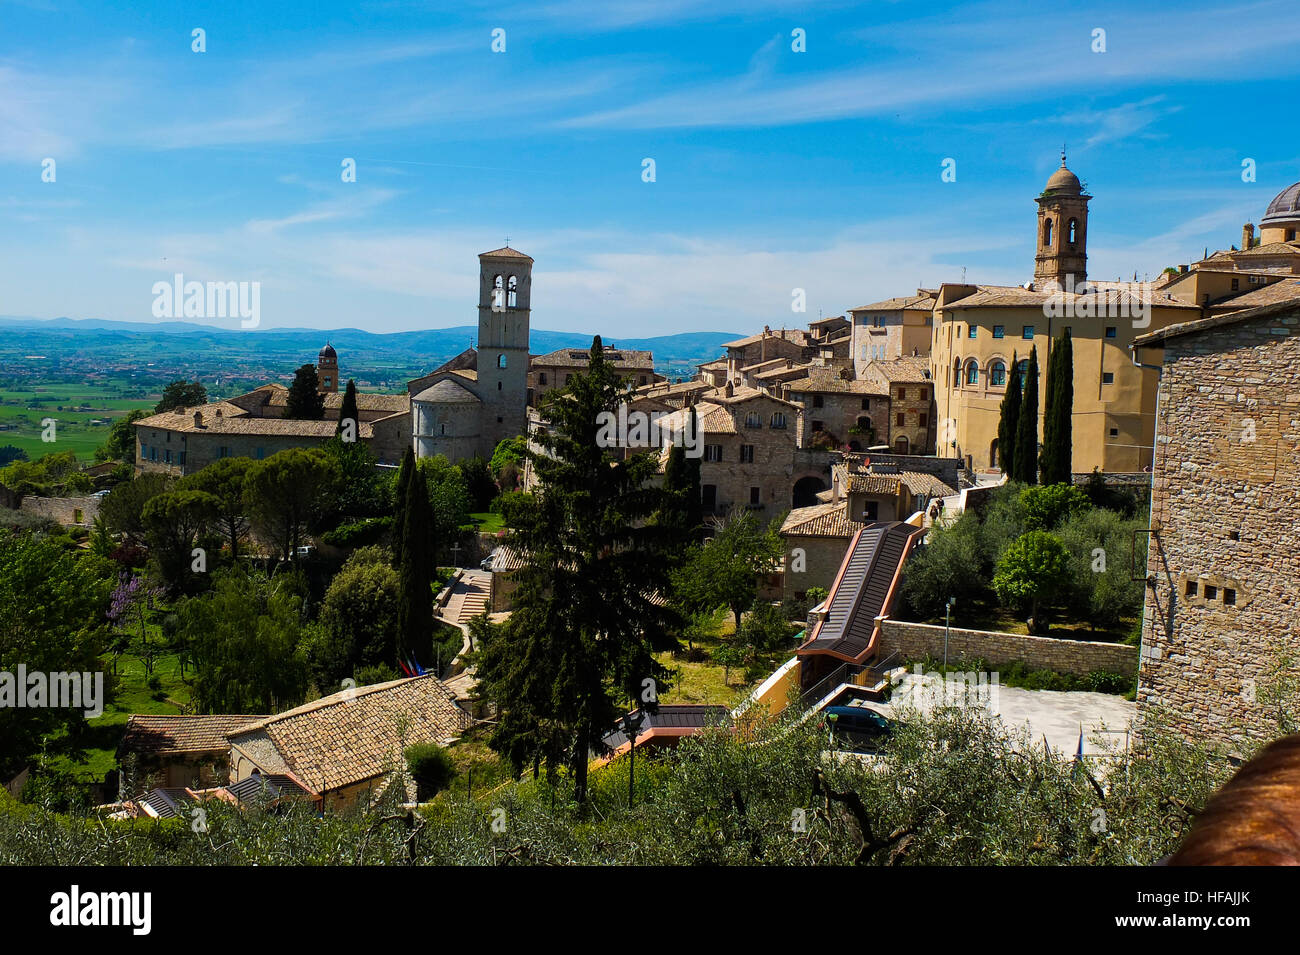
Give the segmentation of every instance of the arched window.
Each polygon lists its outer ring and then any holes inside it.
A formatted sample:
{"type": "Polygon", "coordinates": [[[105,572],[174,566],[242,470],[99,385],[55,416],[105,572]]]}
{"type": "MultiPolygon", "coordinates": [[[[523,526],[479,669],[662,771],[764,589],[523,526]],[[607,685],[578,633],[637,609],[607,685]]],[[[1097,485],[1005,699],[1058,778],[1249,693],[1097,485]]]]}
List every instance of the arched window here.
{"type": "Polygon", "coordinates": [[[966,364],[965,384],[969,386],[977,386],[979,383],[979,367],[977,362],[973,358],[966,364]]]}
{"type": "Polygon", "coordinates": [[[509,277],[508,287],[507,306],[513,308],[517,306],[517,278],[513,275],[509,277]]]}
{"type": "Polygon", "coordinates": [[[494,277],[491,301],[491,305],[494,310],[502,310],[505,306],[505,294],[503,280],[502,276],[499,274],[494,277]]]}
{"type": "Polygon", "coordinates": [[[780,412],[776,412],[772,414],[770,421],[770,427],[776,429],[783,429],[787,426],[785,413],[780,412]]]}
{"type": "Polygon", "coordinates": [[[504,354],[499,354],[497,360],[497,368],[503,369],[507,367],[507,356],[504,354]]]}
{"type": "Polygon", "coordinates": [[[1077,241],[1078,220],[1074,218],[1071,218],[1068,225],[1067,241],[1073,247],[1077,241]]]}
{"type": "Polygon", "coordinates": [[[1049,218],[1044,220],[1043,245],[1048,248],[1052,245],[1053,233],[1053,220],[1049,218]]]}
{"type": "Polygon", "coordinates": [[[753,429],[759,429],[762,427],[761,422],[761,415],[757,412],[749,412],[746,416],[745,427],[753,429]]]}
{"type": "Polygon", "coordinates": [[[996,360],[990,365],[989,374],[989,386],[1002,387],[1006,385],[1006,364],[1000,360],[996,360]]]}

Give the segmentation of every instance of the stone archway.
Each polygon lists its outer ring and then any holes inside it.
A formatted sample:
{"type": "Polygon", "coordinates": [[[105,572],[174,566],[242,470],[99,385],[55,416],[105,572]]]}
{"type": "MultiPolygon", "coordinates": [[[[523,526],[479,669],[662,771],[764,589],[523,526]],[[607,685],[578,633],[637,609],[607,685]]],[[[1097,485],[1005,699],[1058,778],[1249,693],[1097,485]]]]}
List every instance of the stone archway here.
{"type": "Polygon", "coordinates": [[[827,489],[827,485],[824,479],[818,476],[806,476],[799,479],[794,483],[792,497],[792,507],[797,508],[813,506],[819,503],[816,497],[818,493],[827,489]]]}

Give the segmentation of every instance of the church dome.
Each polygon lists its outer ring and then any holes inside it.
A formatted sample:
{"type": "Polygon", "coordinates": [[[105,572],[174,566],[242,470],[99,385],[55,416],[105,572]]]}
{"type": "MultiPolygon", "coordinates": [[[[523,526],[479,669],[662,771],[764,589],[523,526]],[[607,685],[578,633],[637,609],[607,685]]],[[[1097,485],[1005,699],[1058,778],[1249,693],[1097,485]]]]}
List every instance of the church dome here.
{"type": "Polygon", "coordinates": [[[1053,193],[1064,193],[1074,195],[1082,195],[1082,184],[1076,175],[1066,167],[1064,155],[1060,166],[1047,181],[1044,192],[1053,193]]]}
{"type": "Polygon", "coordinates": [[[1261,222],[1261,226],[1300,221],[1300,181],[1286,188],[1275,197],[1269,205],[1261,222]]]}
{"type": "Polygon", "coordinates": [[[319,352],[319,359],[336,359],[337,355],[335,350],[332,345],[327,343],[319,352]]]}

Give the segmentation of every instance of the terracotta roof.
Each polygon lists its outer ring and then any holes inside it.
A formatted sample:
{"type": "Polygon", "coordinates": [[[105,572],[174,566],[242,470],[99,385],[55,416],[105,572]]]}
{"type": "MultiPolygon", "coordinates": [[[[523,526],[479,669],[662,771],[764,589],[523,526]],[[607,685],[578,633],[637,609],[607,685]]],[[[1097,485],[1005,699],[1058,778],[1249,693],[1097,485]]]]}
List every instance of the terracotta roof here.
{"type": "Polygon", "coordinates": [[[896,495],[902,482],[902,476],[898,474],[882,474],[867,473],[863,474],[853,474],[848,477],[846,490],[850,493],[863,493],[877,495],[896,495]]]}
{"type": "Polygon", "coordinates": [[[1286,300],[1256,307],[1231,311],[1207,318],[1175,324],[1135,338],[1131,346],[1139,348],[1149,346],[1162,347],[1161,343],[1167,339],[1201,332],[1222,326],[1255,319],[1287,314],[1300,309],[1300,302],[1293,300],[1286,300]]]}
{"type": "Polygon", "coordinates": [[[873,311],[890,311],[908,309],[932,310],[935,300],[934,294],[927,294],[923,295],[901,296],[884,300],[874,303],[849,309],[850,312],[873,311]]]}
{"type": "Polygon", "coordinates": [[[517,258],[531,262],[535,261],[529,256],[507,246],[502,248],[480,254],[479,258],[517,258]]]}
{"type": "Polygon", "coordinates": [[[869,395],[883,395],[888,394],[878,383],[864,379],[845,378],[833,369],[813,366],[808,368],[806,377],[789,382],[790,391],[800,393],[843,393],[869,395]]]}
{"type": "Polygon", "coordinates": [[[847,519],[847,500],[836,504],[820,504],[809,507],[793,509],[787,514],[779,533],[784,536],[815,537],[851,537],[866,524],[847,519]]]}
{"type": "Polygon", "coordinates": [[[1300,247],[1286,242],[1273,242],[1230,254],[1235,258],[1251,256],[1290,255],[1295,256],[1300,255],[1300,247]]]}
{"type": "Polygon", "coordinates": [[[255,715],[144,715],[137,714],[129,717],[119,748],[119,754],[128,752],[143,755],[165,755],[189,753],[226,752],[230,748],[226,735],[239,727],[267,717],[255,715]]]}
{"type": "Polygon", "coordinates": [[[779,330],[770,330],[725,343],[721,347],[727,349],[743,347],[747,345],[759,343],[765,338],[774,339],[783,339],[789,342],[800,345],[806,344],[807,338],[807,332],[800,329],[781,329],[779,330]]]}
{"type": "MultiPolygon", "coordinates": [[[[164,429],[173,432],[221,435],[244,435],[295,436],[326,439],[333,436],[338,428],[338,422],[330,419],[315,420],[251,417],[242,409],[235,408],[236,415],[224,413],[218,417],[213,409],[215,404],[155,415],[134,422],[135,427],[164,429]],[[194,411],[202,412],[202,425],[196,425],[194,421],[194,411]]],[[[370,422],[359,422],[358,437],[368,439],[374,437],[370,422]]]]}
{"type": "Polygon", "coordinates": [[[908,356],[870,362],[867,368],[881,375],[890,383],[927,383],[932,380],[928,377],[929,367],[929,360],[925,358],[908,356]]]}
{"type": "MultiPolygon", "coordinates": [[[[531,359],[531,366],[587,367],[590,362],[590,349],[560,349],[531,359]]],[[[616,367],[653,370],[653,352],[645,351],[604,348],[605,360],[616,367]]]]}
{"type": "Polygon", "coordinates": [[[902,471],[899,476],[902,481],[913,495],[932,497],[946,497],[958,494],[957,490],[949,486],[934,475],[924,472],[902,471]]]}
{"type": "Polygon", "coordinates": [[[270,755],[266,743],[275,751],[262,770],[272,772],[290,772],[319,794],[381,775],[400,764],[402,747],[425,742],[443,743],[461,734],[471,723],[470,715],[457,704],[453,693],[430,674],[344,691],[231,731],[229,740],[246,751],[270,755]]]}
{"type": "Polygon", "coordinates": [[[1292,278],[1257,287],[1227,300],[1216,303],[1210,307],[1217,310],[1228,309],[1233,310],[1249,308],[1285,301],[1290,301],[1300,298],[1300,279],[1292,278]]]}
{"type": "MultiPolygon", "coordinates": [[[[374,411],[403,412],[409,410],[409,396],[405,394],[387,394],[358,392],[356,395],[358,411],[374,411]]],[[[324,405],[327,410],[336,410],[342,407],[345,393],[341,391],[336,393],[325,393],[324,398],[324,405]]],[[[266,401],[267,405],[274,407],[286,406],[288,402],[288,390],[282,388],[276,392],[266,401]]]]}

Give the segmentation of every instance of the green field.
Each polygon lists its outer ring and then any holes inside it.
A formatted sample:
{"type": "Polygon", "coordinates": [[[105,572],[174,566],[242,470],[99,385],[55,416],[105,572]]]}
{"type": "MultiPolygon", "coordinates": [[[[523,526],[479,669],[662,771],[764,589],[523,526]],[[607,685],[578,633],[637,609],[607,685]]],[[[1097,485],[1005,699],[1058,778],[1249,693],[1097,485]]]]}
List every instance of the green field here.
{"type": "Polygon", "coordinates": [[[132,410],[151,410],[158,397],[125,397],[123,393],[139,390],[123,380],[108,380],[85,383],[52,383],[23,388],[0,388],[0,446],[13,445],[25,451],[31,460],[51,452],[72,451],[85,460],[91,460],[94,452],[107,438],[112,422],[132,410]],[[43,441],[43,419],[54,419],[54,442],[43,441]]]}

